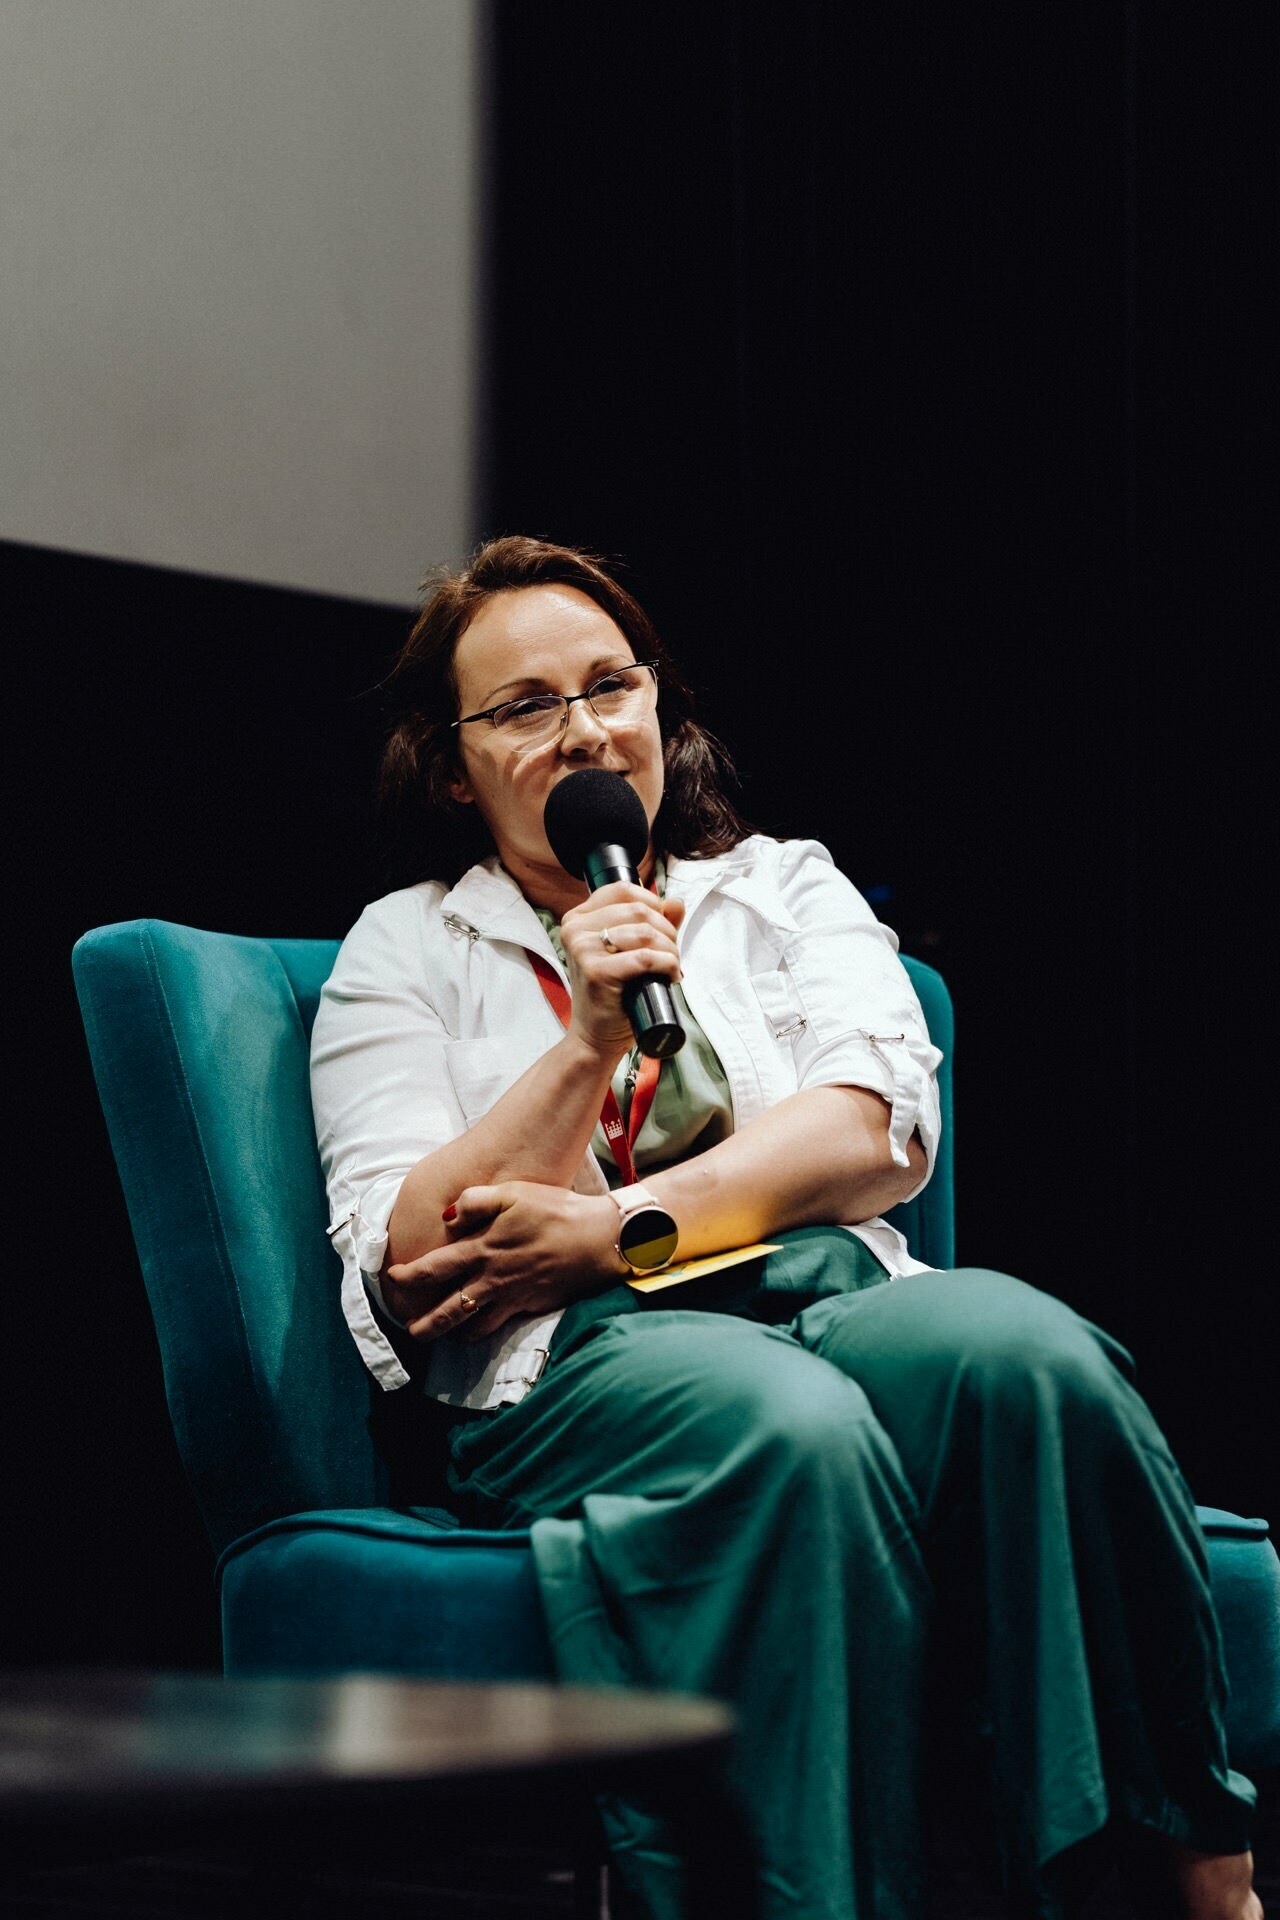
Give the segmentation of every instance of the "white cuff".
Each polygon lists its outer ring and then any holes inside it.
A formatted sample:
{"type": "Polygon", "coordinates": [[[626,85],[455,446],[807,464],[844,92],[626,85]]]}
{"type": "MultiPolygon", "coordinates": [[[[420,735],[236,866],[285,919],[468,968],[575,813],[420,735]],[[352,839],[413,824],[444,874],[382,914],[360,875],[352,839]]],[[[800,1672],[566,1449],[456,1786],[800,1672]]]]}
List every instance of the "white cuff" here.
{"type": "Polygon", "coordinates": [[[927,1042],[905,1033],[876,1034],[864,1029],[859,1030],[876,1057],[888,1068],[892,1084],[890,1138],[891,1154],[895,1165],[909,1167],[907,1144],[917,1129],[921,1130],[931,1165],[936,1146],[936,1127],[927,1129],[927,1122],[937,1106],[936,1088],[932,1076],[942,1058],[940,1051],[927,1042]],[[926,1135],[929,1131],[935,1136],[931,1141],[926,1135]]]}
{"type": "Polygon", "coordinates": [[[805,1064],[801,1087],[832,1084],[862,1086],[880,1095],[890,1107],[889,1143],[893,1164],[906,1168],[910,1163],[906,1148],[913,1134],[918,1133],[926,1153],[926,1174],[909,1198],[924,1187],[932,1170],[941,1137],[940,1099],[934,1074],[943,1057],[940,1051],[925,1039],[901,1030],[880,1032],[852,1030],[827,1043],[805,1064]]]}

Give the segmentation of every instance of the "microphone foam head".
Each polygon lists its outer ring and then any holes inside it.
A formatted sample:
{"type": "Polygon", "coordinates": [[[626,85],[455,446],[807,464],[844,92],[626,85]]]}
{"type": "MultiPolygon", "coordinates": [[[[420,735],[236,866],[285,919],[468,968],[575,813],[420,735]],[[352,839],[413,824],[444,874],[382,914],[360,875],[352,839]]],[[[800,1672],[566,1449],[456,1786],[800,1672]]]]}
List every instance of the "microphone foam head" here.
{"type": "Polygon", "coordinates": [[[551,791],[544,810],[544,831],[558,862],[576,878],[582,878],[589,855],[604,844],[618,844],[626,850],[632,865],[638,869],[649,844],[649,828],[645,808],[637,793],[620,774],[602,769],[583,769],[564,776],[551,791]]]}

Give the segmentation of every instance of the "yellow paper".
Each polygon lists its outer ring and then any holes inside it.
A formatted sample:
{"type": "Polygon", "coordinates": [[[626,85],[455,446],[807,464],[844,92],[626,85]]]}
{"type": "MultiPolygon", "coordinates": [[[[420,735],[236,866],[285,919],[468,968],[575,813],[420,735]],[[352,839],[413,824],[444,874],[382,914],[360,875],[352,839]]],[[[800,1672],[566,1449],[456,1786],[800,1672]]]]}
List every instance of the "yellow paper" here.
{"type": "Polygon", "coordinates": [[[644,1292],[652,1292],[763,1256],[780,1249],[776,1243],[758,1243],[737,1249],[676,1264],[656,1274],[631,1279],[627,1282],[633,1289],[644,1292]]]}

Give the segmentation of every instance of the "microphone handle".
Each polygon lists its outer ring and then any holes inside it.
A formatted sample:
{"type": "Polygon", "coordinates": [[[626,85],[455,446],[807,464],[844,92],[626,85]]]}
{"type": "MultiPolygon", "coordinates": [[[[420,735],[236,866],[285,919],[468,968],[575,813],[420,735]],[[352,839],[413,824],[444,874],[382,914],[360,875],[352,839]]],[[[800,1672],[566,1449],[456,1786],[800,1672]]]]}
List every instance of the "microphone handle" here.
{"type": "MultiPolygon", "coordinates": [[[[664,1059],[672,1056],[684,1046],[686,1035],[678,1014],[670,987],[665,979],[654,976],[642,976],[624,985],[623,1001],[639,1051],[649,1057],[664,1059]]],[[[584,866],[584,880],[593,892],[617,880],[640,884],[638,871],[631,865],[626,849],[616,844],[606,843],[590,852],[584,866]]]]}

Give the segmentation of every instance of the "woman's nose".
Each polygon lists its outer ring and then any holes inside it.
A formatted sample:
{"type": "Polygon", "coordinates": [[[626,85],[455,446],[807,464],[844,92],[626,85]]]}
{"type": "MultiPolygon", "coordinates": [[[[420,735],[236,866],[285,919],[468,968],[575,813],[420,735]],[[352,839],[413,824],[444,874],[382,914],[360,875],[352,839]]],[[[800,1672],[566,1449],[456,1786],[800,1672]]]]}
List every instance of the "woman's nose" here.
{"type": "Polygon", "coordinates": [[[559,741],[559,748],[562,753],[568,753],[578,750],[593,750],[608,739],[607,730],[587,700],[581,699],[574,702],[569,708],[564,728],[559,741]]]}

